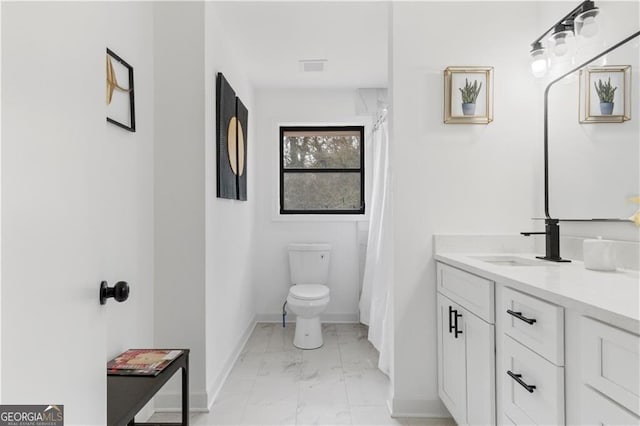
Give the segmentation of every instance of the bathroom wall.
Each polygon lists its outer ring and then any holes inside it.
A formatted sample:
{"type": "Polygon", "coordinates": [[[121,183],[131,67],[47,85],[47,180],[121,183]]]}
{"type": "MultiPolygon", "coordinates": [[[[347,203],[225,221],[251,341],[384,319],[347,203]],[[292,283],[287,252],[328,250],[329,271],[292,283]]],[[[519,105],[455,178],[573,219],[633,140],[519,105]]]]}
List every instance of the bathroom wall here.
{"type": "Polygon", "coordinates": [[[147,3],[2,3],[2,257],[2,361],[11,368],[2,370],[2,403],[64,403],[66,425],[105,425],[106,381],[104,370],[106,360],[124,348],[153,345],[153,233],[152,200],[154,116],[152,36],[152,6],[147,3]],[[135,67],[137,131],[133,134],[105,122],[105,47],[112,48],[135,67]],[[105,307],[98,304],[98,290],[101,279],[112,285],[119,280],[127,280],[132,290],[128,301],[120,304],[110,300],[105,307]]]}
{"type": "Polygon", "coordinates": [[[220,21],[221,17],[216,2],[205,2],[205,60],[204,64],[205,106],[205,187],[206,266],[205,273],[207,381],[208,396],[211,403],[253,327],[255,320],[255,295],[252,279],[252,251],[255,238],[254,221],[258,197],[258,190],[255,185],[256,179],[256,165],[260,157],[256,149],[255,124],[259,114],[255,106],[253,89],[248,79],[242,55],[235,47],[233,41],[226,36],[220,21]],[[216,76],[219,71],[223,73],[249,111],[247,138],[247,201],[239,201],[216,198],[216,90],[216,76]]]}
{"type": "MultiPolygon", "coordinates": [[[[255,163],[255,188],[252,192],[256,202],[253,276],[258,320],[279,321],[290,283],[286,245],[293,242],[323,242],[332,244],[330,279],[331,301],[323,319],[330,321],[357,321],[360,288],[357,231],[357,220],[366,219],[362,217],[341,219],[327,216],[303,217],[280,216],[278,212],[279,168],[278,162],[279,142],[279,125],[284,124],[365,124],[365,152],[367,154],[371,132],[369,116],[356,116],[357,97],[355,89],[258,89],[256,93],[255,109],[256,133],[253,156],[260,160],[255,163]]],[[[294,316],[290,315],[287,320],[293,320],[294,316]]]]}
{"type": "MultiPolygon", "coordinates": [[[[154,4],[155,103],[155,176],[154,180],[155,256],[154,344],[160,347],[190,348],[190,376],[191,407],[203,409],[207,404],[205,362],[205,202],[204,159],[205,152],[204,113],[204,3],[159,2],[154,4]]],[[[179,378],[175,378],[171,386],[164,387],[156,399],[156,408],[178,407],[179,378]]]]}
{"type": "Polygon", "coordinates": [[[395,415],[447,415],[437,396],[436,360],[435,273],[432,242],[434,233],[504,234],[536,229],[531,219],[534,210],[535,170],[541,163],[541,105],[537,87],[529,72],[528,56],[531,39],[536,36],[536,4],[524,2],[430,2],[420,3],[398,2],[392,4],[392,30],[391,145],[392,151],[395,264],[394,301],[394,375],[391,407],[395,415]],[[461,125],[443,124],[443,69],[455,65],[486,65],[494,67],[495,121],[487,125],[461,125]]]}
{"type": "MultiPolygon", "coordinates": [[[[255,314],[252,289],[250,260],[255,199],[257,192],[254,187],[253,166],[255,160],[253,126],[257,115],[253,106],[252,89],[245,76],[241,55],[237,54],[220,29],[215,3],[205,2],[157,2],[155,7],[156,112],[155,199],[156,263],[155,342],[157,346],[191,348],[191,407],[196,410],[207,410],[253,324],[255,314]],[[223,72],[249,110],[248,149],[248,202],[243,202],[216,198],[215,116],[215,78],[218,71],[223,72]]],[[[179,389],[177,377],[156,399],[156,408],[161,411],[179,409],[179,389]]]]}

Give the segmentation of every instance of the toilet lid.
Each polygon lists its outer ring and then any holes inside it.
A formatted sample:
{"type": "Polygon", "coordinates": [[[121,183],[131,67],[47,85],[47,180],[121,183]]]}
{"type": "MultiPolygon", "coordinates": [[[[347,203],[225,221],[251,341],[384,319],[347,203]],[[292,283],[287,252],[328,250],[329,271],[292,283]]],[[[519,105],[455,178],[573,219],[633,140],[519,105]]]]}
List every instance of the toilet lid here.
{"type": "Polygon", "coordinates": [[[289,292],[291,296],[297,299],[304,300],[312,300],[321,299],[328,296],[330,292],[328,287],[324,285],[314,284],[299,284],[291,287],[289,292]]]}

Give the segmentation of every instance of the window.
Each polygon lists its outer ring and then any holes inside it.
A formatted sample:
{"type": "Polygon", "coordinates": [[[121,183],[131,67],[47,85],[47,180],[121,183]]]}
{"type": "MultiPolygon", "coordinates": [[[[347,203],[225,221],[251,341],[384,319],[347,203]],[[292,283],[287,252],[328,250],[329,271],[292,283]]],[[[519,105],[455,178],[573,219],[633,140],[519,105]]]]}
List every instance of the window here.
{"type": "Polygon", "coordinates": [[[364,126],[328,126],[324,127],[280,127],[280,214],[364,214],[364,126]]]}

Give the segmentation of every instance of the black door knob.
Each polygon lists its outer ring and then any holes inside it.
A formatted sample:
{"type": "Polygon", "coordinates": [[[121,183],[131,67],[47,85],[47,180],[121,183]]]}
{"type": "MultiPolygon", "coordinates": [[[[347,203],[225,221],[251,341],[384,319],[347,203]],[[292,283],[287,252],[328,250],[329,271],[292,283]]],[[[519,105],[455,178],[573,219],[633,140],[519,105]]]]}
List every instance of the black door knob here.
{"type": "Polygon", "coordinates": [[[113,298],[119,302],[123,302],[127,300],[129,295],[130,289],[128,283],[124,281],[117,282],[113,287],[109,287],[106,281],[102,281],[100,285],[100,304],[102,305],[106,304],[108,298],[113,298]]]}

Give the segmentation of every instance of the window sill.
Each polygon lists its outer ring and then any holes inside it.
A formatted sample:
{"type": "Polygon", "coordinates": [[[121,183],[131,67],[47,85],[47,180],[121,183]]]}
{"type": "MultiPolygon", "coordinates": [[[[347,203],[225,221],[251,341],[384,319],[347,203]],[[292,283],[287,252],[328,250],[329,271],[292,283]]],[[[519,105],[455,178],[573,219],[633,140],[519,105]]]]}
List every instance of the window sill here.
{"type": "Polygon", "coordinates": [[[272,216],[272,222],[363,222],[369,220],[368,214],[294,214],[283,214],[277,213],[272,216]]]}

